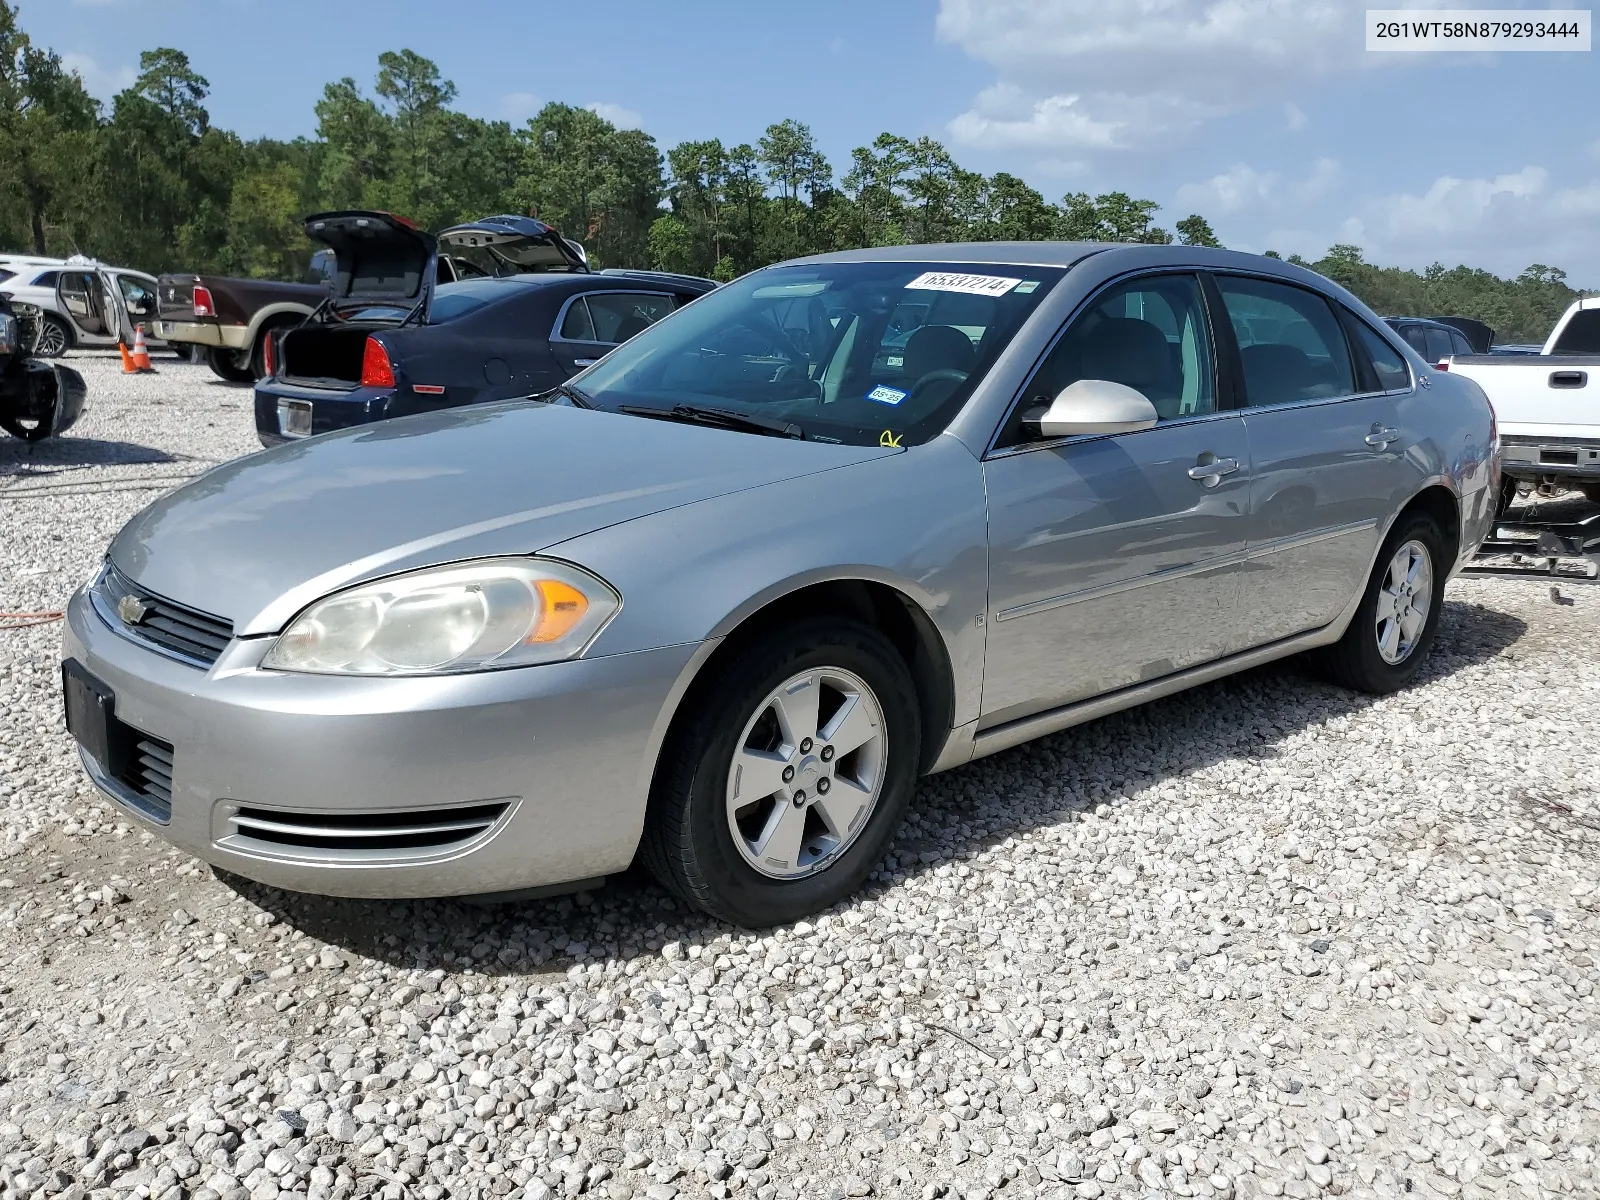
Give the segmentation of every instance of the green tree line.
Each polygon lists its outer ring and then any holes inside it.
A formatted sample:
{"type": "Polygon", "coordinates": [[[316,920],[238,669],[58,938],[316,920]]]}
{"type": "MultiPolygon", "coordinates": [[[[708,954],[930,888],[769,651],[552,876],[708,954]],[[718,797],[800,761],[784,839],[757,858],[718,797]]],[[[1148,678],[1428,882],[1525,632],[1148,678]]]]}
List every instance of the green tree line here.
{"type": "MultiPolygon", "coordinates": [[[[883,133],[835,172],[805,124],[792,118],[769,126],[755,144],[689,140],[663,152],[647,132],[620,129],[590,110],[552,101],[521,126],[469,116],[455,108],[456,88],[429,59],[409,50],[381,53],[370,89],[349,76],[326,85],[316,107],[316,137],[247,140],[212,125],[205,103],[210,87],[181,50],[144,51],[134,83],[102,106],[53,51],[33,46],[9,0],[0,0],[0,247],[41,254],[79,253],[156,272],[177,269],[293,279],[303,271],[311,251],[300,224],[309,211],[371,207],[401,213],[429,229],[501,211],[533,214],[583,243],[597,265],[649,267],[725,279],[795,255],[875,245],[919,242],[1051,239],[1218,245],[1209,223],[1197,213],[1162,228],[1156,203],[1120,192],[1067,194],[1053,203],[1014,174],[969,172],[936,140],[883,133]]],[[[1561,271],[1537,265],[1510,281],[1467,267],[1418,273],[1366,264],[1355,247],[1337,246],[1313,266],[1385,313],[1454,313],[1486,319],[1507,340],[1541,338],[1573,295],[1561,271]]]]}

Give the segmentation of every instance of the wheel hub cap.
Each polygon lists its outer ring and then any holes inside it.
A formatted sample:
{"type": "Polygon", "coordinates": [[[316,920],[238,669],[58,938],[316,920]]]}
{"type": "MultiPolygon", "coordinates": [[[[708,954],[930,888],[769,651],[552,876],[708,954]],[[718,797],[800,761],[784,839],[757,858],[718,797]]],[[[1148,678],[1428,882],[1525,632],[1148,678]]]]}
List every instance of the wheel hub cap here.
{"type": "Polygon", "coordinates": [[[1428,620],[1433,592],[1432,562],[1426,546],[1413,539],[1398,548],[1387,567],[1378,593],[1375,614],[1375,633],[1380,656],[1391,665],[1398,665],[1412,654],[1428,620]]]}
{"type": "Polygon", "coordinates": [[[738,740],[728,774],[727,817],[734,844],[750,867],[773,879],[797,879],[822,871],[850,846],[866,824],[879,799],[887,760],[887,735],[881,706],[867,684],[855,674],[836,667],[800,672],[773,690],[755,709],[738,740]]]}

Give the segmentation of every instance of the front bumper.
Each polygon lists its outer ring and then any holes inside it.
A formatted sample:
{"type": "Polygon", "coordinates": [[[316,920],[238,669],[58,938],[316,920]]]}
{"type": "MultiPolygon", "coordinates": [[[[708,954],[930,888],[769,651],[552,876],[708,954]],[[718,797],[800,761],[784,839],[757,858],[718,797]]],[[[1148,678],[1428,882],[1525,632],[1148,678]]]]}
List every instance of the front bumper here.
{"type": "Polygon", "coordinates": [[[115,693],[115,717],[140,734],[170,745],[170,819],[163,822],[85,752],[90,780],[141,824],[210,864],[269,885],[328,895],[383,898],[484,894],[550,886],[625,870],[640,836],[653,763],[675,690],[697,647],[688,646],[462,676],[404,679],[364,679],[265,672],[257,667],[272,638],[235,639],[207,671],[173,660],[111,629],[80,589],[69,604],[63,650],[115,693]],[[461,826],[456,840],[436,831],[461,826]]]}

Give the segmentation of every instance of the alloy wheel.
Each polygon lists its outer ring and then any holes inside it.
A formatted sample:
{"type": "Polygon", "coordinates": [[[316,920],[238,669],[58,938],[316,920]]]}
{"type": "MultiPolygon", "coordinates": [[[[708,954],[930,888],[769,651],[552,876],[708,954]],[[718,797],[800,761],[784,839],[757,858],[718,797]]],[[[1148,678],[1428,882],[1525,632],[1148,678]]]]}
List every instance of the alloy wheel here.
{"type": "Polygon", "coordinates": [[[33,348],[34,353],[41,357],[57,357],[64,353],[66,348],[66,335],[64,329],[53,320],[41,319],[33,348]]]}
{"type": "Polygon", "coordinates": [[[1430,555],[1422,542],[1413,539],[1400,546],[1391,559],[1378,592],[1375,613],[1376,638],[1380,655],[1389,665],[1397,665],[1410,657],[1426,624],[1431,606],[1433,586],[1433,570],[1430,555]]]}
{"type": "Polygon", "coordinates": [[[848,848],[866,824],[881,795],[888,757],[887,729],[882,706],[868,685],[856,674],[839,668],[822,667],[798,673],[781,683],[757,706],[737,742],[729,770],[726,796],[727,818],[735,846],[753,870],[781,881],[802,878],[823,870],[848,848]]]}

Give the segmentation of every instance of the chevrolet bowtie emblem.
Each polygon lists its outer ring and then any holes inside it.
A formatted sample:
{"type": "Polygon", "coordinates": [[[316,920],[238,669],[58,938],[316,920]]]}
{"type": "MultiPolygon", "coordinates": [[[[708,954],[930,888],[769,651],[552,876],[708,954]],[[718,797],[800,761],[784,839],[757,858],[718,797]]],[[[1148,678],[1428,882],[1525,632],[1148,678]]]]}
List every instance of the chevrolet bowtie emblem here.
{"type": "Polygon", "coordinates": [[[137,625],[142,621],[149,611],[149,607],[141,598],[131,595],[124,595],[118,600],[117,609],[118,614],[125,624],[132,626],[137,625]]]}

